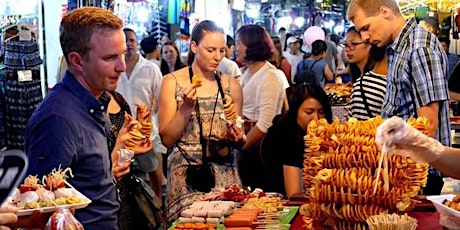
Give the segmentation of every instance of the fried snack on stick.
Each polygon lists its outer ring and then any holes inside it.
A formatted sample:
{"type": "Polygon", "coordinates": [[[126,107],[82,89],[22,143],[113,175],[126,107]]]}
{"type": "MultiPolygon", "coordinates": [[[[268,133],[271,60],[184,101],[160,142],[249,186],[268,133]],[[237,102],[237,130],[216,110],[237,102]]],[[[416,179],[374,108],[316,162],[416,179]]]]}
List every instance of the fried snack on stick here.
{"type": "MultiPolygon", "coordinates": [[[[141,132],[141,125],[134,125],[128,132],[132,137],[132,138],[126,141],[125,144],[125,149],[132,150],[138,145],[142,143],[142,141],[146,138],[141,132]]],[[[129,115],[125,115],[129,117],[128,118],[125,122],[130,122],[134,119],[129,115]]]]}
{"type": "Polygon", "coordinates": [[[138,104],[137,107],[137,119],[138,121],[141,125],[140,132],[143,135],[147,138],[149,137],[152,131],[153,126],[151,118],[151,116],[149,108],[143,104],[138,104]]]}
{"type": "Polygon", "coordinates": [[[194,75],[192,78],[192,87],[196,88],[201,86],[202,84],[202,77],[198,75],[194,75]]]}
{"type": "Polygon", "coordinates": [[[234,107],[233,101],[231,97],[225,97],[224,100],[224,112],[225,118],[226,120],[235,122],[238,116],[237,115],[236,111],[234,107]]]}

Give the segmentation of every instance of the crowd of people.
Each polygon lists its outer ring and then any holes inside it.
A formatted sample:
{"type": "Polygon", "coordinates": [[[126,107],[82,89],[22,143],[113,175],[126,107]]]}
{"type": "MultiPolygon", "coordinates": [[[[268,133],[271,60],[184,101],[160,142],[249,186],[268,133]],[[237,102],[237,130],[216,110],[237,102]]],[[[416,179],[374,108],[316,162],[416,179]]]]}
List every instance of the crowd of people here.
{"type": "MultiPolygon", "coordinates": [[[[26,134],[25,151],[29,159],[28,175],[44,176],[58,166],[71,168],[75,177],[67,179],[76,189],[92,200],[87,208],[75,210],[75,216],[86,229],[127,229],[139,222],[132,208],[132,195],[125,181],[135,175],[149,182],[158,197],[162,199],[162,184],[166,184],[164,207],[169,224],[177,219],[181,211],[215,186],[224,187],[233,184],[284,194],[288,197],[303,192],[302,173],[305,137],[310,120],[324,118],[331,123],[333,118],[330,102],[323,88],[327,82],[334,82],[335,75],[350,74],[353,86],[349,116],[364,120],[380,115],[385,118],[398,117],[405,119],[424,115],[430,122],[430,137],[421,137],[421,134],[406,136],[426,140],[422,142],[412,139],[408,143],[396,138],[394,133],[417,133],[394,119],[385,122],[378,132],[378,145],[385,141],[398,151],[421,147],[414,158],[431,163],[439,170],[455,177],[460,177],[457,169],[447,160],[460,158],[458,151],[444,146],[450,146],[449,97],[448,75],[456,69],[448,64],[454,62],[445,48],[450,42],[436,38],[435,32],[423,29],[414,19],[404,19],[396,0],[351,0],[346,17],[355,24],[345,34],[342,46],[338,36],[334,34],[312,43],[308,54],[301,51],[302,41],[280,29],[280,37],[271,37],[264,28],[258,25],[244,25],[236,31],[234,40],[212,21],[206,20],[195,25],[191,34],[188,61],[182,64],[178,50],[174,43],[166,41],[160,44],[149,36],[138,43],[135,32],[123,27],[122,21],[108,10],[92,7],[79,8],[63,17],[60,30],[60,41],[67,67],[61,82],[54,87],[31,117],[26,134]],[[126,147],[126,143],[136,137],[129,131],[139,123],[135,120],[138,104],[146,105],[154,125],[148,141],[134,146],[135,161],[119,163],[118,152],[126,147]],[[209,179],[192,180],[192,170],[203,166],[210,168],[213,173],[209,179]],[[224,119],[225,110],[230,100],[241,124],[224,119]],[[192,81],[195,76],[201,76],[199,87],[192,81]],[[167,169],[163,170],[162,156],[167,157],[167,169]],[[138,52],[139,43],[143,56],[138,52]]],[[[18,210],[4,207],[0,216],[0,223],[12,227],[43,227],[50,215],[37,212],[29,218],[17,218],[14,214],[18,210]]],[[[442,187],[442,174],[432,167],[424,194],[439,194],[442,187]]],[[[406,155],[413,151],[402,151],[406,155]]]]}

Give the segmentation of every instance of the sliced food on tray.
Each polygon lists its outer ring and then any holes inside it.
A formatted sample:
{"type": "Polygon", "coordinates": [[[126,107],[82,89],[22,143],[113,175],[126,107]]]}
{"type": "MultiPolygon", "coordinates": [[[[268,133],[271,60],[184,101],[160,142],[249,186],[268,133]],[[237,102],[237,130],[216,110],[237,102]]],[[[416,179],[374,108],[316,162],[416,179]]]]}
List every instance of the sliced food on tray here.
{"type": "Polygon", "coordinates": [[[41,181],[34,175],[30,175],[25,178],[24,183],[14,190],[7,199],[8,204],[17,206],[19,209],[19,215],[30,215],[32,210],[41,209],[47,211],[54,211],[53,207],[63,206],[65,205],[69,207],[80,208],[86,207],[91,202],[89,199],[79,192],[69,184],[67,182],[68,175],[73,176],[70,168],[62,169],[60,165],[57,169],[53,169],[52,172],[44,176],[41,181]]]}

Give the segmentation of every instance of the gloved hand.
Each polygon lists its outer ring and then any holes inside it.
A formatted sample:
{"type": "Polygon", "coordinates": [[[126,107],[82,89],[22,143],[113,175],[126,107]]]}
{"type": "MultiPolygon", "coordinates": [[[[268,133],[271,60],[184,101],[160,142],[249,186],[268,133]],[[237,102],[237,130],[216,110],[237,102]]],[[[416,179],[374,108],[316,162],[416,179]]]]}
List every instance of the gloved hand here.
{"type": "Polygon", "coordinates": [[[387,145],[388,153],[395,154],[410,158],[417,162],[430,163],[439,158],[444,151],[445,147],[437,140],[425,135],[405,122],[405,121],[398,117],[394,116],[381,124],[376,131],[376,143],[381,149],[383,145],[387,145]]]}

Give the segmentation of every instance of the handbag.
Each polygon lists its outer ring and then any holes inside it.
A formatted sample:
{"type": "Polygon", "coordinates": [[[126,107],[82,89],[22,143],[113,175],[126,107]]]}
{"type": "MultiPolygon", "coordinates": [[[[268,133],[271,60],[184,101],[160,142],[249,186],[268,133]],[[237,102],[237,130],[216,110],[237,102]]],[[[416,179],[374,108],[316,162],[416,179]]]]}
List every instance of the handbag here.
{"type": "Polygon", "coordinates": [[[122,179],[123,186],[127,186],[131,195],[132,199],[130,202],[133,202],[136,208],[128,215],[132,215],[133,220],[132,223],[133,224],[132,229],[148,229],[152,230],[159,229],[166,229],[168,225],[167,224],[165,216],[161,208],[161,203],[155,193],[150,186],[146,184],[143,180],[133,174],[129,174],[122,179]]]}

